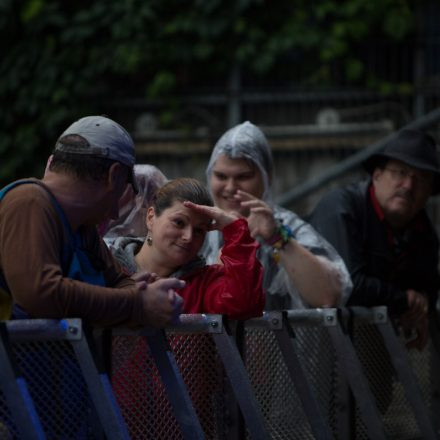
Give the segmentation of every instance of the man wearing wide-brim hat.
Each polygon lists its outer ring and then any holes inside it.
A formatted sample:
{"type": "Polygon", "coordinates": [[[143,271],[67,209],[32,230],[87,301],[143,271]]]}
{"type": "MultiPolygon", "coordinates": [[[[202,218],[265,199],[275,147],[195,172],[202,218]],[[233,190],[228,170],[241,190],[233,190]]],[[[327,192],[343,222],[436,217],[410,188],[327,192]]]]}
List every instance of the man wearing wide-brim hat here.
{"type": "Polygon", "coordinates": [[[386,305],[391,315],[397,317],[405,333],[415,332],[415,338],[406,345],[423,349],[428,339],[428,312],[435,306],[439,285],[438,262],[439,245],[437,235],[425,211],[425,206],[430,196],[438,193],[440,189],[440,174],[435,141],[430,135],[418,130],[404,129],[397,133],[381,152],[372,156],[363,163],[370,176],[368,180],[334,190],[322,198],[312,215],[311,222],[328,241],[332,243],[345,261],[353,280],[353,291],[347,305],[373,306],[386,305]]]}

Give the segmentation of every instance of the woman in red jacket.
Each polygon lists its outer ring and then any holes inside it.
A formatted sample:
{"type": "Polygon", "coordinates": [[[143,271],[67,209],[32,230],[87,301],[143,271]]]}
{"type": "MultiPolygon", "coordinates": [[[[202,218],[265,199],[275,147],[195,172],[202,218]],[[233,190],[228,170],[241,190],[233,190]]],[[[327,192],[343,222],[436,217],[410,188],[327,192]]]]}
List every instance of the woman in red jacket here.
{"type": "MultiPolygon", "coordinates": [[[[212,200],[206,188],[195,179],[181,178],[169,182],[157,190],[146,216],[147,238],[123,237],[116,239],[111,248],[116,259],[130,275],[143,271],[149,272],[152,278],[174,276],[186,281],[186,286],[178,292],[183,299],[183,313],[203,313],[224,314],[233,319],[245,319],[262,315],[265,295],[262,286],[263,271],[256,255],[258,244],[251,238],[246,220],[213,206],[212,200]],[[198,256],[207,232],[214,229],[222,231],[224,241],[220,264],[207,266],[202,258],[198,256]]],[[[113,385],[132,438],[149,438],[162,439],[175,438],[179,431],[166,400],[161,382],[143,340],[131,341],[116,339],[112,358],[121,358],[114,367],[113,385]]],[[[216,438],[213,416],[216,396],[221,396],[221,380],[215,367],[215,349],[208,335],[175,335],[168,336],[184,381],[191,385],[189,391],[207,438],[216,438]]]]}
{"type": "Polygon", "coordinates": [[[143,271],[150,272],[152,278],[173,276],[186,281],[186,285],[179,293],[184,302],[183,309],[185,313],[203,313],[224,314],[233,319],[246,319],[261,315],[264,307],[264,296],[262,286],[262,268],[256,256],[258,245],[250,236],[246,220],[234,214],[213,206],[212,200],[206,188],[197,180],[189,178],[180,178],[171,181],[159,188],[147,212],[146,221],[148,232],[146,238],[124,237],[118,238],[111,247],[114,257],[130,275],[143,271]],[[215,229],[222,231],[224,242],[221,258],[221,264],[207,266],[198,253],[203,244],[206,232],[215,229]]]}

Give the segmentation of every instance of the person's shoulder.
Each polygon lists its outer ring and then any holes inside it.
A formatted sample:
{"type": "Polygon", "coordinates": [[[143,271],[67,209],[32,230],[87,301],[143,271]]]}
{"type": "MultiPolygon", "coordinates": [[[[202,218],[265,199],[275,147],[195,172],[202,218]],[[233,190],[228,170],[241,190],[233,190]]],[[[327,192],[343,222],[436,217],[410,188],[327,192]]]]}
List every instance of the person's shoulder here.
{"type": "Polygon", "coordinates": [[[0,223],[10,232],[13,230],[25,231],[30,234],[30,225],[32,225],[32,231],[41,231],[48,240],[50,235],[61,237],[63,225],[52,202],[48,191],[39,184],[25,183],[15,186],[6,192],[0,203],[0,223]]]}
{"type": "Polygon", "coordinates": [[[109,240],[104,239],[104,241],[107,246],[112,254],[114,258],[122,267],[126,273],[134,274],[137,270],[137,265],[135,260],[135,256],[142,246],[144,242],[145,238],[125,237],[118,237],[112,242],[107,241],[109,240]]]}
{"type": "Polygon", "coordinates": [[[104,241],[109,248],[113,251],[119,250],[124,251],[130,249],[132,253],[137,251],[141,248],[145,241],[145,237],[141,237],[119,236],[121,237],[111,238],[104,237],[104,241]]]}
{"type": "Polygon", "coordinates": [[[317,210],[322,209],[329,209],[333,210],[337,209],[341,209],[345,207],[351,207],[363,200],[367,191],[368,182],[362,181],[360,182],[355,182],[342,186],[337,187],[332,189],[322,196],[316,207],[317,210]]]}
{"type": "Polygon", "coordinates": [[[294,212],[290,210],[279,205],[275,205],[273,209],[274,209],[274,214],[275,218],[281,221],[285,224],[289,224],[293,222],[299,221],[301,220],[299,216],[294,212]]]}
{"type": "Polygon", "coordinates": [[[44,204],[50,203],[48,189],[42,182],[34,178],[18,180],[15,186],[13,187],[5,193],[1,201],[0,206],[12,203],[26,206],[44,204]]]}

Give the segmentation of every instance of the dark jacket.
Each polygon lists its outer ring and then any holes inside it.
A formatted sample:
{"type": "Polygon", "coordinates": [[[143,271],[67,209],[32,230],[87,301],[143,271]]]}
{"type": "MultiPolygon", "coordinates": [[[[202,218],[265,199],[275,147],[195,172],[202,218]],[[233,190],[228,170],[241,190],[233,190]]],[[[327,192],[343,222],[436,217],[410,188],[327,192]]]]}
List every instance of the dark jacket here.
{"type": "Polygon", "coordinates": [[[390,243],[386,225],[380,220],[373,207],[368,190],[370,182],[362,182],[331,191],[319,203],[311,217],[310,222],[336,249],[345,261],[353,281],[353,290],[347,305],[373,306],[387,305],[391,314],[399,314],[408,308],[405,290],[410,289],[428,293],[431,305],[435,303],[439,286],[438,261],[438,239],[433,227],[424,210],[420,213],[405,233],[403,243],[404,251],[397,257],[390,243]]]}

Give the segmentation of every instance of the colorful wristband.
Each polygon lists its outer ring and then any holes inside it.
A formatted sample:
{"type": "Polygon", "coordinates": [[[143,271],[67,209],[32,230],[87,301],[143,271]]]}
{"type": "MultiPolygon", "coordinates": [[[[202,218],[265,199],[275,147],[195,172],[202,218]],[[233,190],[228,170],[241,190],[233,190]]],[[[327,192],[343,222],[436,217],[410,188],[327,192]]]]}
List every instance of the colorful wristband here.
{"type": "Polygon", "coordinates": [[[290,227],[281,223],[280,222],[273,236],[270,239],[266,240],[266,244],[267,244],[273,248],[273,253],[272,255],[275,262],[278,263],[280,258],[279,251],[285,248],[290,239],[290,238],[294,238],[294,234],[290,227]]]}

